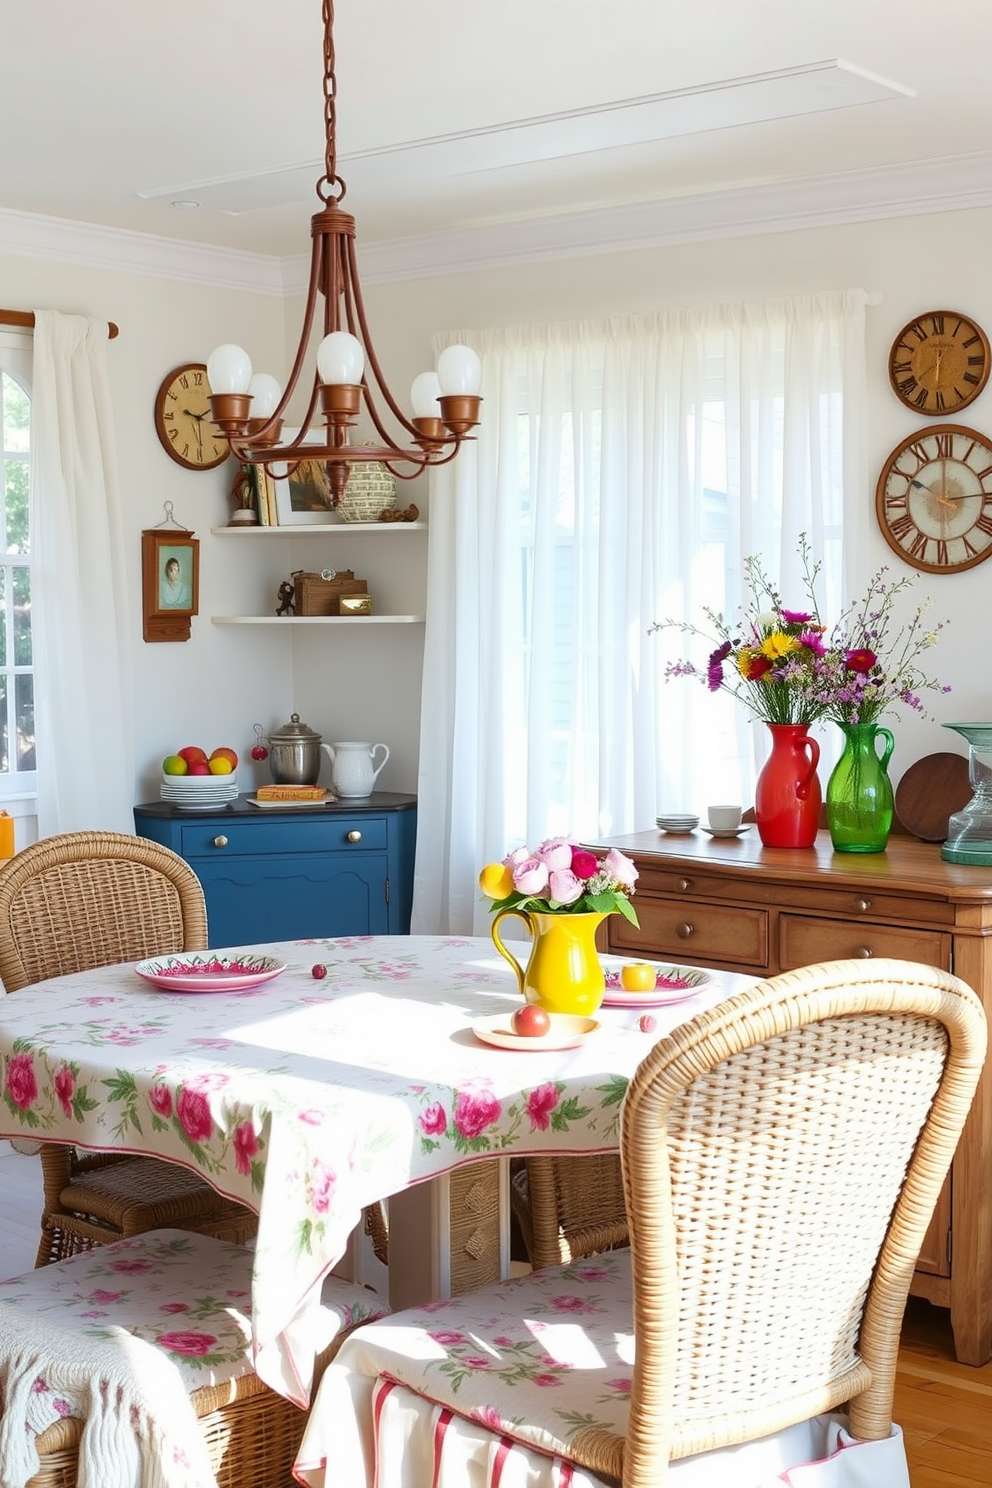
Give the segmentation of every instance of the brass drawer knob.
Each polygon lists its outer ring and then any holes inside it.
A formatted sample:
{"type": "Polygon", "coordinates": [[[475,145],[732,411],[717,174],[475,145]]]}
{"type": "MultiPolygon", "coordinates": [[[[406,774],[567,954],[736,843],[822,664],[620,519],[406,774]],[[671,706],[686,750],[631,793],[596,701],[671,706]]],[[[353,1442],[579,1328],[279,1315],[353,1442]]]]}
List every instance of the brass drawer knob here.
{"type": "Polygon", "coordinates": [[[360,842],[362,838],[362,834],[360,830],[352,830],[347,833],[347,842],[356,843],[360,842]]]}
{"type": "Polygon", "coordinates": [[[229,841],[228,837],[225,835],[219,835],[213,839],[213,845],[218,848],[224,848],[228,845],[229,841]]]}
{"type": "Polygon", "coordinates": [[[863,959],[869,959],[873,957],[873,952],[871,948],[867,946],[861,946],[855,953],[856,957],[863,959]]]}
{"type": "Polygon", "coordinates": [[[871,908],[871,901],[867,899],[862,898],[855,901],[855,905],[854,906],[857,911],[863,913],[869,911],[871,908]]]}
{"type": "Polygon", "coordinates": [[[676,879],[675,887],[678,892],[684,893],[690,891],[692,887],[692,881],[685,878],[676,879]]]}
{"type": "Polygon", "coordinates": [[[688,940],[694,932],[694,927],[688,923],[683,923],[676,928],[676,933],[679,939],[688,940]]]}

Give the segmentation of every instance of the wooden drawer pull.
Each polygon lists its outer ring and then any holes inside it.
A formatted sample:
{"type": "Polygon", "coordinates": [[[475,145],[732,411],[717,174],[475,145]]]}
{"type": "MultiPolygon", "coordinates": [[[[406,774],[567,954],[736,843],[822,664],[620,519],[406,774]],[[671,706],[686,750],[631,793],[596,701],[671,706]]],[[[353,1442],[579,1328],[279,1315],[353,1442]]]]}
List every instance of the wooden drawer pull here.
{"type": "Polygon", "coordinates": [[[689,939],[694,933],[694,927],[688,923],[683,923],[676,927],[676,933],[678,937],[683,940],[689,939]]]}
{"type": "Polygon", "coordinates": [[[213,845],[217,848],[224,848],[228,845],[229,841],[228,837],[225,835],[219,835],[213,839],[213,845]]]}
{"type": "Polygon", "coordinates": [[[361,831],[357,830],[352,830],[347,833],[347,841],[351,843],[357,843],[361,841],[362,837],[361,831]]]}
{"type": "Polygon", "coordinates": [[[675,882],[675,887],[678,892],[683,893],[690,891],[692,887],[692,881],[685,878],[680,878],[675,882]]]}

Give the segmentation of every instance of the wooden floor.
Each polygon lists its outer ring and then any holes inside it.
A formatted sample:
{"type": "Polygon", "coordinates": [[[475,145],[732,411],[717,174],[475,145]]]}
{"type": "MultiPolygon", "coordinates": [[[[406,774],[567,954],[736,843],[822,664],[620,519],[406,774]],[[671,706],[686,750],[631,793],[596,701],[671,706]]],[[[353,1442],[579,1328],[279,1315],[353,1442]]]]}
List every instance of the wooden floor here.
{"type": "MultiPolygon", "coordinates": [[[[992,1362],[979,1369],[955,1363],[947,1312],[911,1298],[903,1330],[893,1418],[904,1430],[912,1488],[992,1488],[992,1362]]],[[[33,1268],[38,1237],[41,1191],[39,1162],[12,1152],[8,1144],[0,1140],[0,1277],[9,1277],[33,1268]]]]}

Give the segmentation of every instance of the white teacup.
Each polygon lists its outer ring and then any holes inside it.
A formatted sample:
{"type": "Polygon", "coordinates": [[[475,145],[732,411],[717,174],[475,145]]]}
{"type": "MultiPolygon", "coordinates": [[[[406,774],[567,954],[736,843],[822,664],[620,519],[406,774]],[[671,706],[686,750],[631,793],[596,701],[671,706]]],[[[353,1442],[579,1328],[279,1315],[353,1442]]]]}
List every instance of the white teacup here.
{"type": "Polygon", "coordinates": [[[736,830],[741,826],[742,816],[742,808],[738,805],[714,805],[709,807],[707,813],[709,825],[713,830],[724,831],[736,830]]]}

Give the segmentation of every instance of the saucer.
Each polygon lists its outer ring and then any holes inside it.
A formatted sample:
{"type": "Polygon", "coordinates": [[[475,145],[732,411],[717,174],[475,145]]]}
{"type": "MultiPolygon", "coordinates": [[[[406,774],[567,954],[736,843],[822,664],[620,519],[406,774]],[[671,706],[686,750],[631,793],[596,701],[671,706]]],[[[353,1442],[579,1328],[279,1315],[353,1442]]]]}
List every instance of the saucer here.
{"type": "Polygon", "coordinates": [[[735,828],[713,828],[705,825],[702,829],[715,838],[735,838],[750,830],[750,824],[743,824],[739,827],[735,828]]]}
{"type": "Polygon", "coordinates": [[[576,1047],[599,1028],[599,1023],[589,1016],[550,1013],[551,1027],[546,1034],[538,1036],[524,1036],[514,1033],[510,1025],[510,1013],[501,1013],[476,1019],[471,1025],[474,1035],[482,1042],[500,1048],[524,1052],[555,1051],[576,1047]]]}

